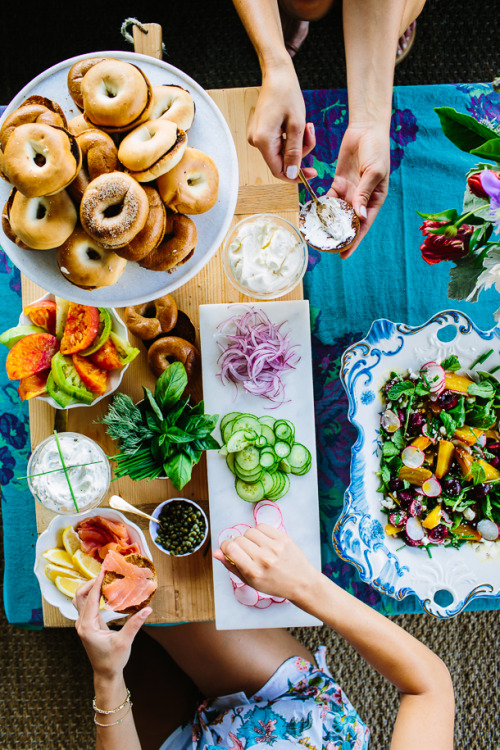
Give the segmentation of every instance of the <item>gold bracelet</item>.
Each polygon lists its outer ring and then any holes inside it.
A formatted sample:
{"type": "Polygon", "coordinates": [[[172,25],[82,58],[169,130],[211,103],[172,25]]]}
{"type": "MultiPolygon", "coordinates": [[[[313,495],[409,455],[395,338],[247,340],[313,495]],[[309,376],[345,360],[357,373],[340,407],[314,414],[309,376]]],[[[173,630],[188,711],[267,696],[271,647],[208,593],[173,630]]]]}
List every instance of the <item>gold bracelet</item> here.
{"type": "Polygon", "coordinates": [[[119,725],[124,719],[130,711],[133,705],[131,701],[129,701],[129,705],[127,710],[123,717],[118,720],[114,722],[109,724],[105,724],[98,722],[96,717],[94,713],[94,724],[100,727],[109,727],[119,725]]]}
{"type": "Polygon", "coordinates": [[[97,707],[95,696],[92,702],[93,710],[99,714],[108,715],[116,713],[123,709],[126,704],[130,702],[131,695],[129,690],[130,689],[126,688],[127,694],[126,698],[122,704],[116,708],[111,710],[104,710],[97,707]]]}

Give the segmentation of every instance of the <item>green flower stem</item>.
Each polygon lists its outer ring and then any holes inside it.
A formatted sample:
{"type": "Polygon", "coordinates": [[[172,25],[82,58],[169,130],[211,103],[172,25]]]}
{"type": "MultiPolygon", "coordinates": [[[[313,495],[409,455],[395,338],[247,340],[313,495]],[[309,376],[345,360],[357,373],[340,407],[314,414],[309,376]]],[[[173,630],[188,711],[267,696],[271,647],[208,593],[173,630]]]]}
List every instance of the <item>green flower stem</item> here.
{"type": "Polygon", "coordinates": [[[73,490],[64,460],[59,441],[57,430],[54,430],[54,434],[56,442],[59,455],[65,475],[71,495],[77,512],[78,513],[80,512],[73,490]]]}
{"type": "MultiPolygon", "coordinates": [[[[62,466],[61,468],[35,474],[23,476],[18,479],[29,479],[48,474],[63,471],[65,470],[62,466]]],[[[69,469],[77,468],[104,462],[101,460],[97,461],[80,464],[74,465],[65,468],[69,469]]]]}

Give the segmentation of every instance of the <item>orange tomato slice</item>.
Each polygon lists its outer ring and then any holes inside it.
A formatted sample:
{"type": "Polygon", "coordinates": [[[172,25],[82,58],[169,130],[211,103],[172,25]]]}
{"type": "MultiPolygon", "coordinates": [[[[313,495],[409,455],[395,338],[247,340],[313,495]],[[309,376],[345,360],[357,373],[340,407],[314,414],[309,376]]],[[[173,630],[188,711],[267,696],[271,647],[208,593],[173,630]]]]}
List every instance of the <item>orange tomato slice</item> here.
{"type": "Polygon", "coordinates": [[[47,392],[47,380],[50,373],[50,368],[42,371],[21,379],[18,390],[21,400],[27,400],[41,395],[47,392]]]}
{"type": "Polygon", "coordinates": [[[25,307],[23,311],[25,315],[29,317],[33,324],[42,328],[52,334],[55,334],[56,324],[56,305],[55,301],[47,300],[42,300],[42,301],[30,304],[25,307]]]}
{"type": "Polygon", "coordinates": [[[102,346],[95,352],[89,356],[90,360],[97,366],[105,370],[111,370],[118,369],[122,367],[117,349],[112,340],[109,337],[102,346]]]}
{"type": "Polygon", "coordinates": [[[86,387],[91,391],[103,396],[107,389],[107,372],[106,372],[95,365],[86,358],[77,354],[73,354],[72,359],[75,369],[86,387]]]}
{"type": "Polygon", "coordinates": [[[95,338],[98,333],[99,327],[99,312],[97,307],[86,306],[75,303],[70,303],[67,316],[60,349],[61,353],[65,355],[70,355],[88,348],[95,338]]]}
{"type": "Polygon", "coordinates": [[[51,367],[51,359],[55,355],[59,348],[59,343],[56,337],[49,333],[37,333],[26,336],[16,343],[8,353],[6,363],[6,369],[9,380],[21,380],[51,367]]]}

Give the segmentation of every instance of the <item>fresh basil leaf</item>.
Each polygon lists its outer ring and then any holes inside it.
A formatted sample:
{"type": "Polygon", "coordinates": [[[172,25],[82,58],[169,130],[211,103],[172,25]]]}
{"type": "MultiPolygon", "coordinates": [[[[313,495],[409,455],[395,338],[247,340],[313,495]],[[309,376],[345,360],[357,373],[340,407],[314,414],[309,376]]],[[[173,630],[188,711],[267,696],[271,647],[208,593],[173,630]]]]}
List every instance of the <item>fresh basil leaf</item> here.
{"type": "Polygon", "coordinates": [[[451,356],[447,358],[441,362],[441,366],[444,370],[451,371],[457,371],[461,369],[461,365],[459,360],[455,355],[451,355],[451,356]]]}
{"type": "Polygon", "coordinates": [[[182,451],[188,456],[192,459],[193,464],[196,464],[199,460],[203,452],[202,450],[199,450],[194,447],[194,443],[187,443],[182,445],[182,451]]]}
{"type": "Polygon", "coordinates": [[[188,433],[175,426],[171,426],[164,430],[165,437],[172,443],[188,443],[192,441],[192,436],[188,433]]]}
{"type": "Polygon", "coordinates": [[[164,411],[170,409],[173,405],[179,401],[187,385],[187,377],[184,365],[180,362],[174,362],[168,366],[166,370],[161,374],[156,383],[155,390],[155,397],[164,411]]]}
{"type": "Polygon", "coordinates": [[[180,490],[190,481],[191,477],[193,464],[191,458],[182,452],[176,455],[168,461],[164,463],[163,467],[166,475],[170,478],[175,489],[180,490]]]}
{"type": "Polygon", "coordinates": [[[218,449],[221,447],[216,439],[209,435],[206,438],[194,440],[194,445],[196,449],[201,451],[208,450],[218,449]]]}
{"type": "Polygon", "coordinates": [[[450,107],[438,107],[434,109],[439,118],[444,135],[456,146],[461,150],[467,152],[471,152],[475,149],[480,147],[487,141],[491,139],[495,139],[499,136],[495,131],[478,122],[475,118],[458,112],[454,109],[450,107]]]}
{"type": "Polygon", "coordinates": [[[158,419],[160,423],[164,420],[163,414],[152,393],[147,387],[143,386],[144,395],[146,402],[152,410],[158,419]]]}
{"type": "Polygon", "coordinates": [[[486,480],[486,472],[483,466],[476,462],[471,463],[470,471],[474,485],[481,484],[486,480]]]}
{"type": "Polygon", "coordinates": [[[179,400],[175,408],[171,409],[165,413],[165,422],[169,425],[173,425],[177,423],[186,408],[190,397],[188,397],[179,400]]]}
{"type": "Polygon", "coordinates": [[[387,395],[388,399],[392,401],[399,399],[401,395],[408,393],[413,393],[415,388],[414,383],[408,380],[404,380],[400,382],[395,384],[388,390],[387,395]]]}
{"type": "Polygon", "coordinates": [[[488,381],[483,381],[478,383],[473,383],[467,387],[467,391],[469,395],[478,397],[488,399],[495,395],[496,391],[493,385],[488,381]]]}
{"type": "Polygon", "coordinates": [[[157,433],[161,431],[161,423],[153,412],[147,411],[145,415],[145,418],[147,426],[152,432],[157,433]]]}

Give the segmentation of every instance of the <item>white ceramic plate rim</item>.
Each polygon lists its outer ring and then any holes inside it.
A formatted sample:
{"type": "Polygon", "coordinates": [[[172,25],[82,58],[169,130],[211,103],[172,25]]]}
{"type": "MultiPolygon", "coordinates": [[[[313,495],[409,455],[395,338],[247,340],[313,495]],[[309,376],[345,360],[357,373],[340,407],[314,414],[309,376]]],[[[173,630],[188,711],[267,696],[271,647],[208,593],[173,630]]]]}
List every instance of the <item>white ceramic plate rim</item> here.
{"type": "MultiPolygon", "coordinates": [[[[238,164],[236,150],[231,132],[222,113],[206,91],[192,78],[174,66],[152,57],[134,52],[110,50],[91,52],[66,59],[47,69],[30,81],[10,102],[0,120],[0,127],[7,116],[18,107],[27,96],[36,93],[39,84],[80,60],[98,56],[119,58],[137,64],[152,65],[181,81],[209,107],[225,138],[230,168],[226,176],[227,183],[226,192],[227,207],[219,229],[216,233],[211,245],[197,258],[195,253],[192,260],[172,273],[148,271],[152,278],[165,277],[165,284],[156,287],[147,292],[133,292],[132,288],[119,299],[112,295],[113,286],[90,291],[84,290],[71,284],[58,271],[53,274],[55,285],[50,287],[61,297],[84,304],[92,304],[104,307],[115,307],[139,304],[172,292],[192,279],[209,261],[217,251],[232,222],[238,196],[238,164]]],[[[15,265],[30,278],[22,262],[24,251],[9,240],[0,225],[0,235],[2,247],[15,265]]],[[[126,268],[123,277],[128,277],[126,268]]],[[[197,222],[197,217],[193,215],[193,221],[197,222]]],[[[133,276],[127,280],[133,282],[133,276]]],[[[192,143],[196,148],[199,143],[192,143]]]]}
{"type": "MultiPolygon", "coordinates": [[[[91,404],[80,403],[68,405],[67,407],[62,407],[50,396],[41,396],[35,397],[39,400],[47,403],[54,408],[59,409],[71,409],[75,408],[93,406],[103,399],[111,395],[119,386],[122,380],[124,374],[131,363],[127,363],[125,366],[118,370],[109,371],[108,380],[108,387],[105,393],[101,396],[96,397],[91,404]]],[[[112,319],[112,330],[122,338],[128,341],[128,329],[118,315],[114,308],[107,308],[111,315],[112,319]]],[[[34,325],[29,317],[21,312],[19,319],[19,325],[34,325]]],[[[42,301],[48,300],[55,301],[55,295],[48,293],[42,297],[29,304],[35,304],[42,301]]]]}
{"type": "MultiPolygon", "coordinates": [[[[36,544],[34,572],[38,580],[42,596],[46,602],[58,609],[65,618],[72,620],[77,620],[78,613],[71,600],[59,591],[53,582],[46,577],[44,569],[48,563],[42,556],[44,552],[57,546],[59,533],[69,526],[74,526],[86,518],[97,516],[104,516],[116,520],[124,522],[130,530],[130,535],[133,542],[138,542],[145,556],[152,560],[152,556],[144,534],[140,528],[118,511],[107,508],[99,507],[80,514],[60,516],[55,516],[43,533],[39,536],[36,544]]],[[[101,614],[105,622],[123,618],[127,615],[107,610],[102,610],[101,614]]]]}

